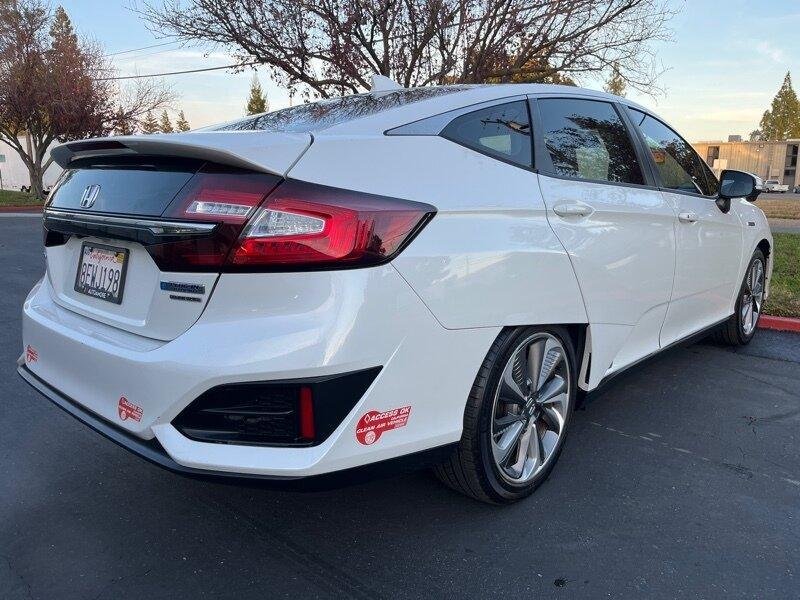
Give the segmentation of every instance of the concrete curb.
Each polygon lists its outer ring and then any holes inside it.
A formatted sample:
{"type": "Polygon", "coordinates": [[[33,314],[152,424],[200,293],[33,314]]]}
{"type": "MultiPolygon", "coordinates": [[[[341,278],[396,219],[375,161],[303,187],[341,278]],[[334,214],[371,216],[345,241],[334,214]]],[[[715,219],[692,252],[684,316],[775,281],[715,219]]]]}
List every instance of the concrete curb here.
{"type": "Polygon", "coordinates": [[[771,316],[767,315],[762,315],[758,324],[759,328],[781,331],[797,332],[800,333],[800,319],[795,318],[771,316]]]}

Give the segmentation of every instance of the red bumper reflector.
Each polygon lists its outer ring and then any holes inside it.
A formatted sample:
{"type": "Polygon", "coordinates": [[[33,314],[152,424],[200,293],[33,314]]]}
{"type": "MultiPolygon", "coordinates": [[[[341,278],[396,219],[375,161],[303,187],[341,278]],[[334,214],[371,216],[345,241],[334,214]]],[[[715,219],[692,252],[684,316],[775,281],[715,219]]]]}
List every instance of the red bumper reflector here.
{"type": "Polygon", "coordinates": [[[303,385],[300,389],[300,437],[307,440],[312,440],[316,437],[314,413],[313,401],[311,388],[303,385]]]}

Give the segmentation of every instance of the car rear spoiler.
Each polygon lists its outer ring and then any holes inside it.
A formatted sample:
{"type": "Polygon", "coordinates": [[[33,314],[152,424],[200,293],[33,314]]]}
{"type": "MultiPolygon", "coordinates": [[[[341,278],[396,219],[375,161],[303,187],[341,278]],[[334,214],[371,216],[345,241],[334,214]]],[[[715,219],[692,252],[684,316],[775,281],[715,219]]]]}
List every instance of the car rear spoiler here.
{"type": "Polygon", "coordinates": [[[311,135],[306,133],[283,133],[252,131],[235,132],[196,132],[165,135],[161,134],[99,138],[61,144],[52,149],[51,156],[56,163],[63,168],[69,168],[71,163],[79,159],[109,156],[129,155],[164,156],[200,159],[221,164],[283,176],[303,154],[313,141],[311,135]]]}

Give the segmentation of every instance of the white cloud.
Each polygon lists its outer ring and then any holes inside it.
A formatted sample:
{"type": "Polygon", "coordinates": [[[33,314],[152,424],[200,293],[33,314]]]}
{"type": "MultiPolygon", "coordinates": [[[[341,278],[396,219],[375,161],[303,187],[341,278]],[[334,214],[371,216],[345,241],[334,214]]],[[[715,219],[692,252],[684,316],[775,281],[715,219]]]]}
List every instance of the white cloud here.
{"type": "Polygon", "coordinates": [[[786,62],[786,57],[785,53],[782,49],[775,46],[768,41],[764,40],[759,42],[755,47],[756,52],[765,57],[775,62],[781,63],[786,62]]]}

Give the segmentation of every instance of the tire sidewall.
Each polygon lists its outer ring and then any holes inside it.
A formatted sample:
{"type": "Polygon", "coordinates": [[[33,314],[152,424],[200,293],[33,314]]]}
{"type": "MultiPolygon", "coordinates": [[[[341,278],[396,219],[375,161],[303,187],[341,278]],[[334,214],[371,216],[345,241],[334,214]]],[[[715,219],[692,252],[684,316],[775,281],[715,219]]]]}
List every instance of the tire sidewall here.
{"type": "Polygon", "coordinates": [[[741,310],[746,288],[746,280],[754,263],[758,260],[760,260],[764,269],[765,277],[765,286],[766,284],[766,260],[763,253],[760,249],[756,249],[747,265],[741,285],[735,306],[735,312],[737,332],[740,344],[744,345],[750,342],[754,336],[758,326],[758,322],[763,312],[763,301],[762,304],[762,311],[760,312],[754,328],[749,335],[745,333],[741,310]]]}
{"type": "Polygon", "coordinates": [[[482,400],[478,423],[480,428],[479,437],[479,457],[489,488],[487,492],[499,502],[512,502],[530,494],[545,480],[556,463],[562,450],[567,436],[576,399],[577,381],[577,364],[572,339],[566,327],[527,327],[518,330],[504,342],[498,353],[498,357],[491,369],[491,373],[482,392],[482,400]],[[491,442],[491,426],[493,413],[495,392],[502,376],[503,371],[513,352],[523,340],[538,333],[546,333],[557,337],[565,349],[569,366],[570,390],[563,433],[549,463],[530,481],[521,485],[515,485],[501,477],[492,455],[491,442]]]}

